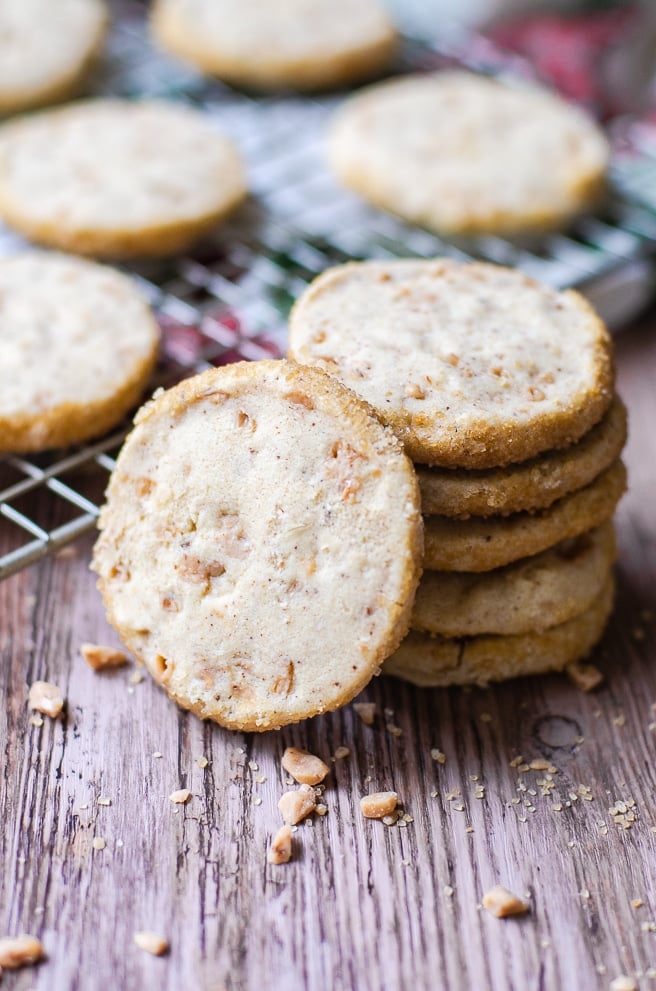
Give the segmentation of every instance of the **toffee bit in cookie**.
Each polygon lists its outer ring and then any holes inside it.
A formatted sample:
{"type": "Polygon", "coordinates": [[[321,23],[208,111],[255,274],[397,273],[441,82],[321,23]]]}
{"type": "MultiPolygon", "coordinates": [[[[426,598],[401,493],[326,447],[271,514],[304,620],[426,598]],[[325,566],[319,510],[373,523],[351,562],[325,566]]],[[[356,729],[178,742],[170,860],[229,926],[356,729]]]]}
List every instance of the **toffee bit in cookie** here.
{"type": "Polygon", "coordinates": [[[313,788],[306,784],[302,784],[300,788],[294,791],[289,791],[283,794],[278,803],[278,807],[282,815],[284,822],[288,825],[295,825],[304,819],[316,809],[316,796],[313,788]]]}
{"type": "Polygon", "coordinates": [[[292,857],[293,848],[292,839],[292,830],[290,825],[286,824],[277,831],[273,838],[267,854],[267,862],[271,864],[283,864],[289,862],[292,857]]]}
{"type": "Polygon", "coordinates": [[[567,666],[565,670],[568,677],[573,684],[579,689],[584,692],[590,692],[596,689],[604,681],[604,675],[595,665],[576,662],[567,666]]]}
{"type": "Polygon", "coordinates": [[[59,687],[53,684],[43,681],[37,681],[30,686],[28,697],[28,705],[30,709],[38,711],[52,718],[58,717],[62,711],[64,705],[64,701],[62,693],[59,687]]]}
{"type": "Polygon", "coordinates": [[[122,651],[110,646],[101,645],[90,643],[83,643],[80,648],[81,655],[87,663],[93,670],[98,671],[112,669],[123,666],[128,663],[128,656],[122,651]]]}
{"type": "Polygon", "coordinates": [[[169,941],[162,935],[152,931],[139,931],[134,934],[133,941],[137,947],[154,956],[161,956],[166,954],[169,949],[169,941]]]}
{"type": "Polygon", "coordinates": [[[35,964],[44,959],[45,953],[43,945],[39,939],[29,934],[22,934],[15,937],[8,937],[0,938],[0,967],[7,969],[16,969],[35,964]]]}
{"type": "Polygon", "coordinates": [[[367,702],[361,703],[354,703],[353,708],[360,719],[365,725],[370,726],[374,724],[377,707],[375,703],[367,702]]]}
{"type": "Polygon", "coordinates": [[[289,746],[284,752],[282,759],[282,767],[299,783],[310,785],[316,785],[323,781],[330,769],[320,758],[306,751],[289,746]]]}
{"type": "Polygon", "coordinates": [[[334,753],[333,757],[333,761],[342,760],[350,755],[350,749],[347,747],[342,745],[337,748],[334,753]]]}
{"type": "Polygon", "coordinates": [[[393,791],[373,793],[360,799],[360,805],[363,816],[367,818],[380,819],[391,815],[395,812],[398,802],[398,794],[393,791]]]}
{"type": "Polygon", "coordinates": [[[188,789],[182,789],[172,792],[169,796],[170,801],[175,804],[186,804],[192,796],[192,792],[188,789]]]}
{"type": "Polygon", "coordinates": [[[529,910],[529,905],[508,889],[501,885],[496,885],[485,894],[482,901],[483,907],[493,915],[498,918],[503,918],[514,915],[526,914],[529,910]]]}

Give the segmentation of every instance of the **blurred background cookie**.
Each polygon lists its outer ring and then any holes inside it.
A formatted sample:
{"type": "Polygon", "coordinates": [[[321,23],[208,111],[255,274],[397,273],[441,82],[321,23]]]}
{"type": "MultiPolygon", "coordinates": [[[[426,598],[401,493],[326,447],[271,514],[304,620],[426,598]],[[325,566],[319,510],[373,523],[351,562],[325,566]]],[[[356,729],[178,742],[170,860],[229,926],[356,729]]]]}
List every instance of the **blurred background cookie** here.
{"type": "Polygon", "coordinates": [[[37,242],[78,253],[105,258],[168,254],[182,249],[225,217],[246,195],[244,171],[240,157],[229,140],[216,132],[206,115],[175,102],[104,100],[87,101],[43,112],[4,125],[0,130],[0,215],[23,234],[37,242]]]}
{"type": "Polygon", "coordinates": [[[203,71],[240,86],[267,90],[283,88],[308,90],[342,86],[372,77],[383,70],[389,62],[396,43],[395,31],[383,5],[374,0],[249,0],[248,4],[240,0],[156,0],[151,17],[153,37],[163,48],[195,65],[203,71]]]}
{"type": "Polygon", "coordinates": [[[74,91],[102,44],[108,21],[106,6],[103,0],[5,0],[0,6],[0,114],[7,114],[63,99],[74,91]]]}
{"type": "Polygon", "coordinates": [[[337,113],[330,135],[329,153],[332,166],[341,181],[374,204],[442,234],[505,233],[558,228],[597,201],[604,187],[610,148],[602,131],[583,111],[536,85],[512,84],[462,71],[448,71],[435,74],[405,77],[378,84],[349,99],[337,113]]]}
{"type": "Polygon", "coordinates": [[[138,401],[146,387],[156,359],[159,336],[158,327],[148,307],[129,278],[111,269],[85,260],[33,251],[0,259],[0,451],[26,452],[67,445],[103,434],[122,419],[138,401]]]}

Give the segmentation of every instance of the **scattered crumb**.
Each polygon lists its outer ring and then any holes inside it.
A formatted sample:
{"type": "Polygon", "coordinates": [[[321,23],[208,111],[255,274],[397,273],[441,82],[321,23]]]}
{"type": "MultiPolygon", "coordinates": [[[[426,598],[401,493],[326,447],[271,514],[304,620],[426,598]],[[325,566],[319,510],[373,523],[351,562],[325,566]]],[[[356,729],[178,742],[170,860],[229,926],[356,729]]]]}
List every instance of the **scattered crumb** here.
{"type": "Polygon", "coordinates": [[[254,776],[254,782],[258,784],[262,784],[266,782],[267,779],[265,775],[261,774],[258,774],[254,776]]]}
{"type": "Polygon", "coordinates": [[[496,885],[485,894],[482,901],[483,907],[493,915],[498,918],[504,918],[508,916],[524,914],[529,911],[529,905],[508,889],[501,885],[496,885]]]}
{"type": "Polygon", "coordinates": [[[259,769],[259,765],[254,761],[252,760],[248,762],[248,764],[249,769],[253,772],[257,772],[259,769]]]}
{"type": "Polygon", "coordinates": [[[381,819],[392,814],[395,810],[398,803],[398,794],[393,791],[373,793],[360,799],[360,805],[362,814],[367,818],[381,819]]]}
{"type": "Polygon", "coordinates": [[[105,796],[98,797],[97,804],[100,806],[111,806],[112,802],[110,798],[105,796]]]}
{"type": "Polygon", "coordinates": [[[576,662],[567,666],[565,670],[568,677],[573,684],[579,689],[584,692],[590,692],[596,689],[604,681],[604,675],[595,665],[576,662]]]}
{"type": "Polygon", "coordinates": [[[334,761],[344,759],[350,755],[350,749],[347,747],[342,745],[337,748],[334,753],[333,758],[334,761]]]}
{"type": "Polygon", "coordinates": [[[624,828],[629,829],[637,819],[636,811],[636,802],[631,798],[617,801],[608,810],[615,824],[624,828]]]}
{"type": "Polygon", "coordinates": [[[638,984],[634,978],[626,975],[622,975],[612,980],[609,986],[610,991],[638,991],[638,984]]]}
{"type": "Polygon", "coordinates": [[[76,550],[74,546],[69,545],[61,548],[55,555],[57,559],[71,559],[76,557],[76,550]]]}
{"type": "Polygon", "coordinates": [[[446,763],[446,755],[442,751],[437,748],[433,748],[430,753],[432,760],[442,765],[446,763]]]}
{"type": "Polygon", "coordinates": [[[200,756],[196,761],[197,766],[202,769],[206,768],[209,762],[206,756],[200,756]]]}
{"type": "Polygon", "coordinates": [[[638,898],[636,898],[631,900],[631,907],[635,909],[642,907],[644,903],[642,899],[638,898]]]}
{"type": "Polygon", "coordinates": [[[125,653],[111,646],[100,645],[91,643],[83,643],[80,648],[82,656],[89,666],[96,671],[112,669],[123,666],[128,663],[128,658],[125,653]]]}
{"type": "Polygon", "coordinates": [[[397,725],[392,722],[387,722],[386,727],[387,731],[392,735],[397,738],[403,736],[403,730],[397,725]]]}
{"type": "Polygon", "coordinates": [[[43,945],[39,939],[29,934],[22,934],[15,937],[8,937],[0,938],[0,966],[7,969],[16,969],[34,964],[44,959],[45,953],[43,945]]]}
{"type": "Polygon", "coordinates": [[[152,754],[152,757],[156,759],[159,759],[163,757],[162,753],[157,751],[152,754]]]}
{"type": "Polygon", "coordinates": [[[485,712],[480,715],[480,720],[483,722],[488,723],[492,722],[492,715],[489,713],[485,712]]]}
{"type": "Polygon", "coordinates": [[[323,803],[318,803],[315,810],[317,815],[321,816],[325,816],[328,811],[328,807],[323,803]]]}
{"type": "Polygon", "coordinates": [[[253,804],[256,806],[260,806],[262,803],[262,798],[258,796],[253,799],[253,804]]]}
{"type": "Polygon", "coordinates": [[[370,726],[374,724],[377,708],[375,703],[365,702],[363,703],[354,703],[353,708],[360,719],[365,725],[370,726]]]}
{"type": "Polygon", "coordinates": [[[37,681],[30,686],[28,697],[28,705],[30,709],[38,711],[52,718],[58,717],[62,710],[64,705],[64,700],[61,691],[58,686],[44,681],[37,681]]]}
{"type": "Polygon", "coordinates": [[[106,841],[101,837],[95,837],[92,841],[92,846],[94,850],[101,851],[106,848],[106,841]]]}
{"type": "Polygon", "coordinates": [[[313,788],[306,784],[302,784],[299,789],[284,793],[278,803],[278,807],[286,825],[295,825],[316,810],[316,796],[313,788]]]}
{"type": "Polygon", "coordinates": [[[644,640],[646,635],[644,628],[637,626],[632,629],[631,634],[632,638],[639,642],[644,640]]]}
{"type": "Polygon", "coordinates": [[[152,931],[141,931],[134,934],[133,940],[137,947],[155,956],[161,956],[167,953],[169,949],[169,941],[162,935],[152,931]]]}
{"type": "Polygon", "coordinates": [[[310,785],[316,785],[323,781],[331,769],[320,758],[304,750],[288,746],[284,752],[282,758],[282,767],[299,783],[310,785]]]}
{"type": "Polygon", "coordinates": [[[396,810],[388,815],[383,816],[381,821],[387,826],[393,826],[397,823],[399,816],[396,810]]]}
{"type": "Polygon", "coordinates": [[[622,713],[615,717],[614,716],[612,721],[614,725],[620,728],[624,726],[626,722],[626,716],[622,713]]]}
{"type": "Polygon", "coordinates": [[[169,796],[170,801],[175,804],[186,804],[192,796],[192,792],[188,789],[182,789],[172,792],[169,796]]]}
{"type": "Polygon", "coordinates": [[[445,885],[443,889],[444,893],[447,897],[452,897],[454,893],[454,888],[450,885],[445,885]]]}
{"type": "Polygon", "coordinates": [[[144,672],[138,669],[131,673],[129,678],[129,682],[134,685],[139,684],[145,680],[144,672]]]}
{"type": "Polygon", "coordinates": [[[510,761],[510,767],[514,768],[518,768],[523,762],[523,756],[519,755],[510,761]]]}
{"type": "Polygon", "coordinates": [[[538,759],[530,760],[529,767],[530,770],[543,771],[548,771],[550,767],[550,762],[540,758],[538,759]]]}
{"type": "Polygon", "coordinates": [[[44,725],[44,720],[38,715],[33,715],[30,720],[31,725],[39,728],[44,725]]]}
{"type": "Polygon", "coordinates": [[[292,856],[292,832],[290,824],[286,824],[279,829],[273,838],[267,854],[267,861],[271,864],[281,864],[289,862],[292,856]]]}

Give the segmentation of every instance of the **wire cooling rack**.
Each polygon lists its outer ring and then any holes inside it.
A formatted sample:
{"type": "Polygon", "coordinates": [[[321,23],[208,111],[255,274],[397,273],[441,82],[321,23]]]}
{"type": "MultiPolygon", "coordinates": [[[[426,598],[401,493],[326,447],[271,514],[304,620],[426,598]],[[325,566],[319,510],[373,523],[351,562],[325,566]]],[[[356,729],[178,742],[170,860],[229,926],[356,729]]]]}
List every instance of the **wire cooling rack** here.
{"type": "MultiPolygon", "coordinates": [[[[283,355],[285,348],[285,326],[290,305],[308,283],[326,267],[351,258],[433,257],[442,254],[463,258],[477,257],[514,266],[555,287],[577,286],[589,295],[612,325],[625,320],[648,300],[656,238],[656,156],[653,149],[614,166],[613,176],[616,192],[602,215],[584,218],[569,232],[522,244],[491,236],[450,243],[369,207],[338,186],[325,168],[323,142],[326,124],[339,98],[249,97],[183,69],[153,50],[146,41],[140,4],[127,2],[109,41],[107,57],[90,85],[92,94],[175,97],[206,108],[221,129],[233,137],[249,165],[252,197],[215,236],[183,256],[129,268],[154,308],[163,332],[162,353],[154,386],[167,384],[217,364],[283,355]]],[[[103,492],[128,424],[94,444],[28,458],[0,457],[0,579],[70,542],[94,526],[103,492]]],[[[454,55],[410,42],[403,56],[403,69],[437,66],[454,55]]],[[[17,236],[0,227],[0,256],[23,245],[17,236]]]]}

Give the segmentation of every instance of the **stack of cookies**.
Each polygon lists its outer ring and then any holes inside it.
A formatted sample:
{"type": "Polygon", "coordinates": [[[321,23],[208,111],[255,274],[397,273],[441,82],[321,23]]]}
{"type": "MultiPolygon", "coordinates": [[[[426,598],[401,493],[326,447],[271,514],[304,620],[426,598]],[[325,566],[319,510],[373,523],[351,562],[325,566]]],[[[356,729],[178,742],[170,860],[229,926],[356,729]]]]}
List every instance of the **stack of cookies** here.
{"type": "Polygon", "coordinates": [[[383,670],[422,685],[465,684],[566,668],[588,654],[601,635],[612,606],[615,545],[611,517],[627,482],[619,456],[626,438],[626,413],[615,392],[611,339],[601,321],[580,294],[547,289],[517,271],[484,264],[441,260],[351,264],[324,273],[305,293],[292,312],[289,354],[299,362],[316,365],[343,381],[373,406],[381,420],[399,436],[418,471],[425,528],[425,570],[416,596],[410,632],[383,670]]]}

